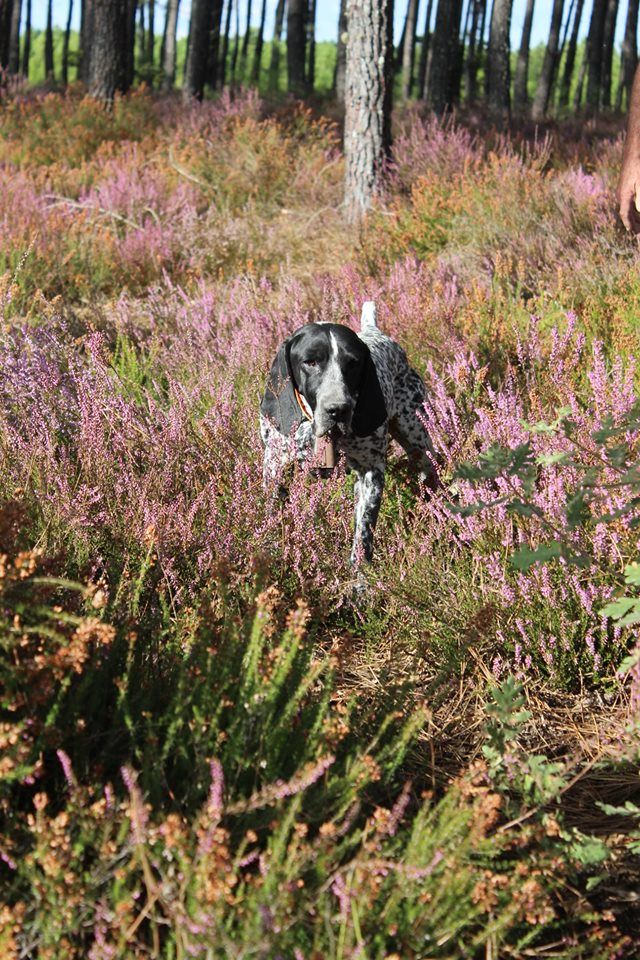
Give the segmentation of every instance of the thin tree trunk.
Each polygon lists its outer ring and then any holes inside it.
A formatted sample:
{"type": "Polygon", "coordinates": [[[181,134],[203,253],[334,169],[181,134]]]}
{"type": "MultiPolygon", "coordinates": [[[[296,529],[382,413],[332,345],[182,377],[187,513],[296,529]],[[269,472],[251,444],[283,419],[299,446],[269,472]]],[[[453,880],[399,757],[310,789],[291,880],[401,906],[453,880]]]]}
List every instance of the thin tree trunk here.
{"type": "Polygon", "coordinates": [[[588,50],[587,45],[585,45],[576,87],[574,94],[574,110],[579,110],[582,103],[584,86],[588,67],[588,50]]]}
{"type": "Polygon", "coordinates": [[[266,16],[266,0],[262,0],[261,13],[254,54],[251,76],[251,85],[258,86],[259,82],[264,41],[264,31],[266,16]]]}
{"type": "Polygon", "coordinates": [[[305,81],[305,10],[306,0],[289,0],[288,5],[287,28],[287,55],[288,87],[289,91],[299,96],[304,93],[305,81]]]}
{"type": "Polygon", "coordinates": [[[193,98],[202,99],[206,77],[208,52],[209,29],[211,8],[210,0],[192,0],[192,5],[189,32],[187,58],[185,66],[185,71],[183,95],[186,100],[193,98]]]}
{"type": "Polygon", "coordinates": [[[149,5],[148,18],[147,49],[146,60],[150,67],[153,67],[155,58],[155,0],[148,0],[149,5]]]}
{"type": "Polygon", "coordinates": [[[453,89],[458,52],[462,0],[439,0],[437,10],[435,27],[432,39],[431,61],[427,94],[427,103],[439,115],[452,106],[454,101],[453,89]]]}
{"type": "Polygon", "coordinates": [[[345,86],[346,60],[347,20],[346,10],[347,8],[347,0],[340,0],[340,7],[338,25],[338,33],[336,53],[336,62],[334,71],[333,88],[333,92],[336,99],[340,104],[344,102],[345,86]]]}
{"type": "Polygon", "coordinates": [[[133,84],[135,76],[136,40],[135,32],[136,24],[137,0],[125,0],[127,9],[126,40],[126,77],[125,88],[129,89],[133,84]]]}
{"type": "Polygon", "coordinates": [[[427,69],[427,61],[430,44],[430,30],[433,0],[428,0],[425,16],[423,33],[420,52],[417,87],[419,99],[424,100],[427,69]]]}
{"type": "Polygon", "coordinates": [[[346,163],[345,186],[345,215],[350,222],[358,222],[364,215],[380,190],[390,127],[390,81],[393,69],[393,43],[392,39],[393,7],[389,0],[349,0],[347,12],[349,23],[347,54],[344,143],[346,163]]]}
{"type": "Polygon", "coordinates": [[[532,110],[532,116],[534,120],[539,120],[546,115],[549,102],[558,59],[559,42],[562,19],[564,0],[554,0],[549,35],[542,68],[535,95],[532,110]]]}
{"type": "Polygon", "coordinates": [[[252,0],[247,0],[246,30],[244,36],[241,52],[241,67],[243,79],[246,71],[246,66],[250,37],[250,30],[252,11],[252,0]]]}
{"type": "Polygon", "coordinates": [[[578,38],[578,34],[583,11],[584,0],[577,0],[572,29],[567,48],[564,69],[559,98],[559,105],[563,107],[568,105],[569,101],[571,84],[576,58],[578,38]]]}
{"type": "Polygon", "coordinates": [[[488,102],[489,111],[495,119],[504,121],[510,116],[510,25],[513,0],[494,0],[491,19],[487,64],[488,102]]]}
{"type": "Polygon", "coordinates": [[[477,98],[477,78],[480,56],[482,51],[480,29],[480,24],[484,22],[486,11],[486,0],[472,0],[473,7],[471,33],[465,68],[465,83],[467,98],[471,103],[477,98]]]}
{"type": "Polygon", "coordinates": [[[316,49],[315,33],[316,19],[316,0],[309,0],[308,15],[306,22],[307,44],[307,65],[306,88],[308,94],[313,94],[315,83],[315,71],[316,49]]]}
{"type": "Polygon", "coordinates": [[[13,0],[11,7],[11,11],[9,33],[8,67],[8,73],[15,75],[19,74],[20,64],[20,32],[21,14],[22,10],[21,5],[21,0],[13,0]]]}
{"type": "Polygon", "coordinates": [[[467,5],[464,20],[464,24],[460,33],[453,72],[451,89],[454,102],[458,102],[461,97],[461,91],[465,50],[466,42],[470,29],[470,21],[472,4],[473,0],[467,0],[467,5]]]}
{"type": "Polygon", "coordinates": [[[410,98],[413,81],[413,70],[415,58],[416,25],[417,21],[418,5],[418,0],[408,0],[402,56],[402,98],[405,102],[410,98]]]}
{"type": "Polygon", "coordinates": [[[276,8],[272,46],[271,57],[269,69],[269,85],[270,89],[277,89],[279,81],[279,76],[281,49],[281,40],[284,20],[285,8],[285,0],[279,0],[276,8]]]}
{"type": "Polygon", "coordinates": [[[176,37],[180,0],[168,0],[162,52],[161,56],[163,76],[162,87],[166,91],[171,90],[174,86],[176,70],[176,58],[177,48],[176,37]]]}
{"type": "Polygon", "coordinates": [[[209,33],[207,62],[205,82],[213,90],[217,89],[219,81],[220,63],[219,64],[220,53],[221,25],[223,9],[223,0],[211,0],[211,18],[208,29],[209,33]]]}
{"type": "Polygon", "coordinates": [[[523,26],[521,42],[516,65],[514,84],[514,107],[517,111],[524,112],[528,102],[528,74],[529,64],[530,42],[535,0],[527,0],[527,4],[523,26]]]}
{"type": "Polygon", "coordinates": [[[11,24],[13,9],[13,0],[0,0],[0,69],[7,69],[9,61],[9,54],[11,30],[11,24]]]}
{"type": "Polygon", "coordinates": [[[223,90],[226,80],[228,55],[230,40],[230,27],[233,4],[233,0],[227,0],[227,6],[223,39],[222,52],[219,68],[219,88],[223,90]]]}
{"type": "Polygon", "coordinates": [[[27,80],[29,76],[31,48],[32,22],[32,0],[26,0],[24,42],[22,66],[22,73],[27,80]]]}
{"type": "Polygon", "coordinates": [[[601,85],[601,97],[600,104],[602,108],[609,109],[611,105],[611,90],[612,68],[615,28],[617,19],[619,0],[608,0],[603,33],[603,55],[601,85]]]}
{"type": "Polygon", "coordinates": [[[54,65],[53,42],[52,7],[52,0],[48,0],[47,19],[45,33],[44,60],[45,72],[45,78],[48,83],[54,81],[54,65]]]}
{"type": "Polygon", "coordinates": [[[146,28],[145,23],[144,0],[141,0],[138,11],[138,38],[139,60],[141,66],[146,65],[146,28]]]}
{"type": "Polygon", "coordinates": [[[71,25],[73,9],[73,0],[69,0],[68,7],[68,12],[64,38],[63,44],[62,61],[62,82],[65,87],[68,85],[68,67],[71,25]]]}
{"type": "Polygon", "coordinates": [[[235,39],[231,63],[231,84],[232,89],[236,87],[237,74],[236,75],[240,43],[240,0],[236,0],[235,7],[235,39]]]}
{"type": "Polygon", "coordinates": [[[637,37],[639,0],[629,0],[624,38],[622,44],[620,80],[616,100],[616,109],[621,110],[623,90],[627,92],[627,104],[630,98],[631,88],[638,60],[637,49],[637,37]]]}
{"type": "Polygon", "coordinates": [[[591,20],[587,42],[587,87],[586,100],[588,109],[592,114],[598,111],[601,100],[601,91],[604,31],[604,25],[607,9],[607,0],[594,0],[591,20]]]}

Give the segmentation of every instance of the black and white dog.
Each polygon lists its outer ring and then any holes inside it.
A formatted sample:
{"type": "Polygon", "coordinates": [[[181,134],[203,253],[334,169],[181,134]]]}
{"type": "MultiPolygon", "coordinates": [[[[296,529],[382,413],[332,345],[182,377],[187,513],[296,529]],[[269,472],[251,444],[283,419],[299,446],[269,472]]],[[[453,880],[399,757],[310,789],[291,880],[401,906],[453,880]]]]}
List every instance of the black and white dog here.
{"type": "Polygon", "coordinates": [[[423,382],[409,364],[402,348],[379,330],[376,323],[374,302],[368,301],[363,307],[360,334],[338,323],[310,323],[297,330],[279,349],[270,371],[260,409],[261,434],[264,447],[264,481],[266,486],[277,483],[285,466],[296,461],[311,463],[319,438],[330,438],[338,453],[343,453],[348,467],[356,472],[355,531],[351,556],[352,563],[372,558],[373,534],[383,493],[387,448],[390,435],[400,443],[416,466],[422,479],[431,490],[437,487],[435,457],[430,439],[418,415],[422,410],[426,395],[423,382]]]}

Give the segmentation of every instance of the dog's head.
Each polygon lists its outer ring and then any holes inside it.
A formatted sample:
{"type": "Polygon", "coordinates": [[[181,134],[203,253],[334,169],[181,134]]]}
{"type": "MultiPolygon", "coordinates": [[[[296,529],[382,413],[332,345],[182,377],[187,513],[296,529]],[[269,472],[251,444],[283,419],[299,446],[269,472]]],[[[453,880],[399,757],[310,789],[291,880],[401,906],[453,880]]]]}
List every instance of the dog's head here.
{"type": "Polygon", "coordinates": [[[366,436],[375,431],[386,419],[387,413],[377,374],[367,345],[349,328],[338,324],[306,324],[293,334],[281,347],[271,368],[261,406],[262,413],[274,422],[280,432],[286,435],[306,416],[312,420],[314,433],[318,438],[336,429],[345,435],[366,436]]]}

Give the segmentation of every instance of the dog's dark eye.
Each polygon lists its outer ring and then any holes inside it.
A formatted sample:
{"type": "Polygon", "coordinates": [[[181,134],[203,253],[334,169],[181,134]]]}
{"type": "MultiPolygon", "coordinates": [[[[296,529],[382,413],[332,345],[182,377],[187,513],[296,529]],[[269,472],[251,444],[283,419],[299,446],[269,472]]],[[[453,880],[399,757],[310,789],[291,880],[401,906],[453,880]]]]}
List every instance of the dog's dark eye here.
{"type": "Polygon", "coordinates": [[[314,368],[318,366],[318,361],[314,359],[308,359],[303,361],[304,365],[308,366],[309,367],[314,368]]]}

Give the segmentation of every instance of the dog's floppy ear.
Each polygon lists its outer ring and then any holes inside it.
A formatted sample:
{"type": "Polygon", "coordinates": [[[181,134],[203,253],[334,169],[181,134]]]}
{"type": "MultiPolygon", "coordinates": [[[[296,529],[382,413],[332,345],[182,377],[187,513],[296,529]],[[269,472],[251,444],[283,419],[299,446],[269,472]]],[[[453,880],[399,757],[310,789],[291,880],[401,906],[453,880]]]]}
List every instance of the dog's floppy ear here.
{"type": "Polygon", "coordinates": [[[279,432],[286,436],[290,434],[293,428],[298,426],[303,418],[301,410],[294,393],[294,383],[289,360],[290,341],[285,341],[278,351],[270,370],[265,388],[265,392],[260,407],[261,413],[273,422],[279,432]]]}
{"type": "Polygon", "coordinates": [[[352,429],[355,435],[361,437],[368,436],[384,423],[387,418],[387,409],[375,366],[371,357],[370,351],[367,346],[367,355],[364,372],[352,421],[352,429]]]}

